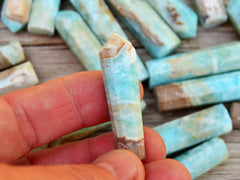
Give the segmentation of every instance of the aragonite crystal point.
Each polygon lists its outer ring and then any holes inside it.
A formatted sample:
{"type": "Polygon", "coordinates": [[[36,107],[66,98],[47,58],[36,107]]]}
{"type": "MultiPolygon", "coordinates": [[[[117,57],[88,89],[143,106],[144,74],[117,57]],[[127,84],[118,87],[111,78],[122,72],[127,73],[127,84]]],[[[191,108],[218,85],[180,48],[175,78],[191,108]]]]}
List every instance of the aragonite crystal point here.
{"type": "Polygon", "coordinates": [[[227,147],[225,143],[222,139],[218,138],[214,138],[202,144],[201,144],[190,150],[189,150],[181,155],[178,156],[174,159],[181,163],[187,168],[191,175],[192,179],[195,179],[206,172],[218,165],[222,163],[228,159],[228,151],[227,147]]]}
{"type": "Polygon", "coordinates": [[[39,81],[35,71],[31,63],[30,62],[26,62],[22,64],[21,64],[6,70],[1,72],[0,75],[0,95],[1,95],[20,89],[32,86],[38,83],[39,81]]]}
{"type": "Polygon", "coordinates": [[[133,152],[141,159],[145,159],[145,153],[144,140],[142,118],[140,98],[138,79],[137,75],[136,58],[136,53],[134,48],[131,43],[120,36],[114,33],[109,40],[104,46],[99,54],[100,58],[104,83],[107,99],[109,112],[111,120],[117,148],[122,148],[127,149],[133,152]]]}
{"type": "Polygon", "coordinates": [[[60,145],[72,142],[83,139],[84,138],[98,131],[102,130],[106,130],[111,124],[110,122],[106,122],[106,123],[99,124],[95,126],[89,127],[84,128],[79,130],[66,135],[62,137],[55,140],[49,144],[51,146],[49,147],[54,147],[60,145]]]}
{"type": "Polygon", "coordinates": [[[88,1],[84,0],[70,0],[71,3],[74,7],[80,14],[82,17],[87,23],[92,30],[97,36],[101,43],[102,44],[104,45],[109,39],[114,32],[118,34],[124,38],[127,39],[126,35],[117,21],[108,7],[104,1],[105,0],[92,0],[88,1]]]}
{"type": "Polygon", "coordinates": [[[25,56],[24,51],[19,41],[13,41],[8,44],[9,45],[1,46],[0,47],[0,70],[13,66],[22,62],[25,61],[25,56]]]}
{"type": "Polygon", "coordinates": [[[196,37],[197,32],[198,20],[197,14],[181,0],[147,0],[156,11],[156,12],[160,14],[161,16],[175,32],[181,38],[191,38],[196,37]]]}
{"type": "Polygon", "coordinates": [[[240,5],[240,1],[238,0],[230,0],[230,1],[227,8],[227,13],[229,17],[230,20],[238,33],[240,35],[240,10],[239,12],[240,5]]]}
{"type": "Polygon", "coordinates": [[[70,11],[60,11],[57,15],[55,22],[56,28],[59,33],[61,36],[78,59],[87,70],[101,70],[101,68],[98,54],[102,47],[100,43],[97,38],[84,21],[78,13],[68,10],[70,11]]]}
{"type": "Polygon", "coordinates": [[[230,112],[233,124],[233,128],[236,129],[240,130],[240,102],[235,102],[231,105],[230,112]]]}
{"type": "Polygon", "coordinates": [[[224,105],[220,104],[200,111],[183,117],[152,128],[160,134],[164,141],[166,146],[167,154],[172,154],[190,147],[209,139],[228,133],[232,130],[232,122],[228,112],[224,105]]]}
{"type": "Polygon", "coordinates": [[[240,48],[240,42],[233,42],[224,44],[213,47],[198,50],[182,54],[178,54],[159,59],[148,61],[146,64],[150,77],[149,84],[151,89],[152,88],[158,85],[167,84],[171,83],[199,77],[204,76],[217,74],[225,72],[228,72],[240,69],[240,53],[238,52],[240,48]]]}
{"type": "Polygon", "coordinates": [[[1,18],[3,23],[10,31],[15,33],[16,32],[20,30],[25,26],[29,19],[30,12],[31,10],[32,0],[5,0],[4,3],[2,11],[2,16],[1,18]]]}
{"type": "Polygon", "coordinates": [[[152,8],[146,1],[142,0],[105,0],[110,6],[115,14],[117,14],[120,18],[125,24],[136,38],[141,42],[146,49],[154,58],[158,58],[163,57],[169,54],[175,50],[180,44],[180,40],[174,32],[170,28],[162,19],[152,8]]]}
{"type": "Polygon", "coordinates": [[[240,71],[233,72],[217,75],[196,79],[185,81],[178,83],[169,84],[155,87],[154,89],[157,97],[159,108],[162,111],[166,111],[179,109],[192,107],[204,105],[211,104],[215,103],[228,102],[240,99],[240,71]]]}
{"type": "Polygon", "coordinates": [[[199,18],[201,23],[204,28],[211,28],[219,25],[222,24],[227,21],[227,16],[226,11],[223,0],[192,0],[193,3],[197,12],[198,12],[199,18]]]}
{"type": "MultiPolygon", "coordinates": [[[[84,0],[69,0],[72,4],[80,14],[82,17],[87,23],[94,33],[95,33],[102,45],[104,45],[113,33],[116,33],[123,37],[123,38],[128,39],[126,35],[108,7],[105,3],[104,0],[92,0],[88,1],[84,0]]],[[[141,81],[146,80],[148,77],[148,73],[139,56],[137,56],[138,76],[141,81]]]]}
{"type": "Polygon", "coordinates": [[[58,12],[61,0],[34,0],[32,7],[31,13],[28,25],[28,32],[35,34],[46,35],[50,35],[48,36],[54,35],[55,26],[54,23],[56,16],[58,12]]]}

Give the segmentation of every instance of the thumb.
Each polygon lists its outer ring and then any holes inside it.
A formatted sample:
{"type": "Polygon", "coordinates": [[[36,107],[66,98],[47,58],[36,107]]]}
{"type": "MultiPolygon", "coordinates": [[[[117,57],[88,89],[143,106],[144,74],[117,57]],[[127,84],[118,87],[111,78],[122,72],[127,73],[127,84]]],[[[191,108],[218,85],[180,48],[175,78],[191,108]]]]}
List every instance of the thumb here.
{"type": "Polygon", "coordinates": [[[101,156],[96,160],[92,163],[103,168],[107,170],[116,177],[121,180],[142,180],[145,178],[145,174],[144,167],[142,163],[138,157],[133,153],[129,151],[125,150],[113,150],[101,156]]]}
{"type": "Polygon", "coordinates": [[[144,179],[144,168],[141,162],[136,155],[129,151],[123,150],[115,150],[105,154],[99,158],[91,164],[73,165],[66,165],[44,166],[13,166],[4,164],[0,164],[0,179],[17,180],[15,179],[33,180],[31,179],[40,180],[50,180],[54,179],[63,180],[75,180],[79,179],[90,180],[112,180],[116,179],[125,180],[140,180],[144,179]]]}

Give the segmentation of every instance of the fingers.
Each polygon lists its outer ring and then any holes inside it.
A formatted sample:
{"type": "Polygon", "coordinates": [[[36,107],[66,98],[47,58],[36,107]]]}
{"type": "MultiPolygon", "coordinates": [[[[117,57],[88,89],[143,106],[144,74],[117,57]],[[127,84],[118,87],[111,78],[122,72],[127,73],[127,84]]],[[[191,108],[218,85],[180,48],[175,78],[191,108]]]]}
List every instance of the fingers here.
{"type": "Polygon", "coordinates": [[[154,130],[153,129],[148,127],[144,127],[144,137],[145,145],[146,157],[143,161],[144,165],[146,163],[152,162],[157,160],[166,158],[166,147],[164,142],[160,135],[154,130]]]}
{"type": "MultiPolygon", "coordinates": [[[[28,153],[30,149],[38,147],[66,134],[81,128],[90,126],[105,122],[109,120],[108,110],[106,100],[102,76],[101,72],[94,71],[96,72],[83,72],[56,79],[44,84],[34,87],[17,91],[0,97],[0,134],[2,138],[0,144],[1,151],[0,154],[0,161],[5,162],[11,162],[28,153]]],[[[140,86],[140,88],[142,93],[142,86],[140,86]]]]}
{"type": "Polygon", "coordinates": [[[90,180],[112,180],[116,179],[127,180],[144,180],[144,168],[140,160],[132,153],[128,151],[124,150],[116,150],[108,153],[104,155],[99,158],[91,165],[70,165],[48,166],[17,166],[0,165],[0,170],[1,168],[0,175],[1,179],[6,179],[10,180],[21,179],[27,180],[38,179],[50,180],[54,179],[63,180],[75,180],[79,179],[90,180]]]}
{"type": "MultiPolygon", "coordinates": [[[[111,133],[106,133],[102,135],[77,142],[63,145],[58,147],[53,148],[34,152],[29,155],[28,158],[30,164],[73,164],[90,163],[103,154],[114,149],[115,145],[112,131],[111,133]]],[[[146,159],[142,162],[150,162],[165,158],[166,154],[166,148],[164,142],[160,136],[157,132],[150,128],[144,127],[145,144],[146,154],[146,159]]],[[[27,161],[20,161],[25,163],[27,161]]]]}
{"type": "Polygon", "coordinates": [[[0,175],[1,179],[15,180],[18,179],[30,180],[35,179],[54,180],[52,179],[63,180],[76,180],[80,179],[93,180],[117,180],[117,178],[112,175],[109,171],[96,165],[69,165],[47,166],[20,166],[16,167],[16,166],[3,165],[4,164],[0,165],[0,170],[1,168],[0,175]]]}
{"type": "Polygon", "coordinates": [[[100,157],[95,161],[93,163],[110,171],[113,175],[119,179],[124,180],[143,180],[145,176],[144,168],[142,163],[138,157],[136,155],[129,151],[123,150],[115,150],[105,154],[100,157]]]}
{"type": "Polygon", "coordinates": [[[175,180],[191,180],[191,176],[187,169],[179,162],[175,160],[171,159],[162,159],[164,160],[160,160],[150,163],[146,164],[145,166],[146,180],[164,179],[175,180]]]}
{"type": "Polygon", "coordinates": [[[112,131],[111,133],[106,133],[102,135],[95,137],[72,143],[52,148],[34,152],[30,154],[27,158],[30,164],[35,165],[42,165],[63,164],[85,164],[90,163],[95,160],[100,156],[116,148],[115,147],[112,131]]]}

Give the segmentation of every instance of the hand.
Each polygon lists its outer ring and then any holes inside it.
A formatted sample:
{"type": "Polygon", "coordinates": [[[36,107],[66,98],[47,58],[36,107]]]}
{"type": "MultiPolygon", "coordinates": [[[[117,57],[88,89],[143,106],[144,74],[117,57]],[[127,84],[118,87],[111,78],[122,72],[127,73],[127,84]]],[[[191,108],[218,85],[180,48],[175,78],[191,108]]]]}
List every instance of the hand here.
{"type": "MultiPolygon", "coordinates": [[[[161,137],[155,131],[150,128],[144,127],[146,154],[146,159],[141,162],[132,152],[125,150],[113,150],[114,146],[113,133],[111,132],[92,138],[76,142],[45,150],[30,152],[31,150],[47,143],[66,134],[82,128],[95,125],[109,121],[109,118],[105,94],[102,76],[100,72],[83,72],[56,79],[41,85],[17,91],[0,97],[0,133],[1,137],[0,150],[0,179],[42,179],[46,180],[51,179],[82,179],[111,180],[115,179],[128,180],[132,179],[136,180],[145,179],[155,180],[162,179],[171,179],[186,180],[191,179],[190,175],[184,166],[175,160],[165,159],[166,155],[166,150],[165,145],[161,137]],[[48,166],[36,166],[38,165],[50,165],[48,166]],[[11,163],[16,165],[8,165],[11,163]]],[[[141,94],[144,90],[140,84],[141,94]]]]}

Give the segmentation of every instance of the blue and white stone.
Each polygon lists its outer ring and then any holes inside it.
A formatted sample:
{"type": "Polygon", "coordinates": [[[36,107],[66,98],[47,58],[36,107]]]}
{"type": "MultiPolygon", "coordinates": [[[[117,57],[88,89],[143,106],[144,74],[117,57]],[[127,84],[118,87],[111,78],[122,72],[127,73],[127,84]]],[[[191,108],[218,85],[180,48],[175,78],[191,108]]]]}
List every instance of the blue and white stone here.
{"type": "Polygon", "coordinates": [[[109,112],[116,143],[117,148],[122,148],[127,149],[133,152],[141,159],[145,158],[144,138],[143,131],[142,116],[140,99],[140,95],[138,79],[137,70],[136,56],[136,52],[134,48],[131,43],[120,36],[114,33],[109,40],[104,46],[99,54],[101,62],[102,71],[107,99],[109,112]]]}
{"type": "MultiPolygon", "coordinates": [[[[94,33],[95,33],[102,45],[104,45],[113,33],[116,33],[123,37],[123,38],[128,39],[126,35],[108,7],[105,3],[104,0],[93,0],[89,1],[83,0],[70,0],[70,1],[75,8],[80,14],[82,17],[87,23],[94,33]]],[[[142,81],[147,79],[148,77],[148,73],[139,56],[137,56],[138,74],[139,79],[142,81]]]]}
{"type": "Polygon", "coordinates": [[[228,112],[224,105],[220,104],[200,111],[166,123],[152,128],[160,134],[164,141],[166,146],[167,154],[168,155],[172,154],[190,147],[207,140],[227,133],[232,130],[232,122],[228,112]]]}
{"type": "Polygon", "coordinates": [[[234,42],[225,44],[199,50],[182,54],[178,54],[159,59],[148,61],[146,65],[149,72],[150,78],[149,82],[150,88],[160,85],[172,83],[204,76],[212,75],[221,73],[228,72],[240,69],[240,55],[238,52],[240,48],[240,42],[234,42]]]}
{"type": "Polygon", "coordinates": [[[102,47],[98,39],[97,38],[84,21],[79,14],[73,11],[67,10],[69,11],[60,11],[57,15],[55,23],[58,32],[81,63],[87,70],[101,70],[101,67],[98,54],[102,47]]]}
{"type": "Polygon", "coordinates": [[[55,29],[55,24],[54,26],[55,19],[59,9],[61,0],[34,0],[32,7],[31,13],[28,25],[28,32],[35,34],[43,35],[47,35],[51,36],[54,35],[55,29]]]}
{"type": "Polygon", "coordinates": [[[192,38],[196,37],[198,24],[198,18],[196,13],[181,0],[147,0],[156,11],[168,24],[180,38],[192,38]]]}
{"type": "Polygon", "coordinates": [[[20,89],[26,88],[34,85],[38,83],[39,81],[35,71],[31,63],[30,62],[26,62],[24,63],[11,68],[4,71],[0,72],[0,95],[1,95],[20,89]]]}
{"type": "Polygon", "coordinates": [[[230,0],[230,1],[227,8],[227,13],[229,17],[230,20],[238,33],[240,35],[240,10],[239,12],[240,6],[240,1],[238,0],[230,0]]]}
{"type": "Polygon", "coordinates": [[[146,1],[140,0],[106,0],[112,9],[115,14],[119,16],[121,20],[122,20],[132,33],[143,45],[146,49],[154,58],[158,58],[163,57],[169,54],[175,50],[180,44],[180,40],[177,36],[168,26],[146,1]]]}
{"type": "Polygon", "coordinates": [[[155,90],[158,100],[159,107],[161,111],[166,111],[179,109],[198,106],[206,105],[216,103],[228,102],[240,99],[240,71],[233,72],[217,75],[196,79],[166,85],[160,86],[155,87],[155,90]]]}
{"type": "Polygon", "coordinates": [[[181,155],[178,156],[174,159],[181,163],[187,168],[191,175],[192,179],[195,179],[201,175],[208,171],[227,160],[228,158],[228,151],[227,147],[225,143],[222,139],[218,138],[214,138],[202,144],[201,144],[190,150],[189,150],[181,155]]]}
{"type": "Polygon", "coordinates": [[[227,20],[227,15],[223,0],[192,0],[192,1],[199,16],[200,21],[201,25],[205,28],[210,28],[215,27],[226,22],[227,20]]]}
{"type": "Polygon", "coordinates": [[[9,45],[0,46],[0,70],[11,67],[24,61],[25,61],[25,56],[24,51],[19,41],[13,41],[8,44],[9,45]]]}
{"type": "Polygon", "coordinates": [[[2,16],[1,18],[3,23],[10,31],[14,33],[19,31],[23,28],[24,28],[29,19],[29,17],[31,10],[32,0],[5,0],[4,3],[2,11],[2,16]]]}

